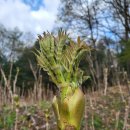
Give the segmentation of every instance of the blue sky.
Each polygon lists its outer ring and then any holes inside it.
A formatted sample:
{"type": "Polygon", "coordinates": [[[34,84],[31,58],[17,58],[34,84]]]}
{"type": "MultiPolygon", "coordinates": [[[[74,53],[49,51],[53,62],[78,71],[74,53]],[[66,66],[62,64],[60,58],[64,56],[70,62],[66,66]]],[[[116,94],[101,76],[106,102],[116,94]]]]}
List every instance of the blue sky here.
{"type": "Polygon", "coordinates": [[[32,10],[39,10],[42,5],[44,8],[44,1],[42,0],[22,0],[24,3],[30,6],[32,10]]]}
{"type": "Polygon", "coordinates": [[[54,25],[54,23],[56,19],[57,11],[58,6],[59,8],[60,0],[0,0],[0,23],[7,27],[12,29],[16,27],[18,27],[21,31],[26,32],[30,32],[35,35],[36,35],[43,32],[44,31],[51,31],[54,25]]]}

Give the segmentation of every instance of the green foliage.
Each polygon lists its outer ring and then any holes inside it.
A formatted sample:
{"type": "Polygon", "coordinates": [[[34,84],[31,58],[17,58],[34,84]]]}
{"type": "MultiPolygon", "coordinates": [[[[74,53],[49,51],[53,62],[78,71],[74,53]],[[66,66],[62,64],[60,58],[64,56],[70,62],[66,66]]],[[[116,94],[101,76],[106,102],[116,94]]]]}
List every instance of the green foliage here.
{"type": "Polygon", "coordinates": [[[126,71],[127,71],[128,75],[130,74],[130,40],[126,41],[121,41],[121,45],[122,47],[121,51],[117,56],[119,61],[119,65],[126,71]]]}
{"type": "Polygon", "coordinates": [[[10,109],[9,109],[5,106],[3,109],[3,113],[1,113],[0,118],[0,128],[2,129],[9,130],[14,127],[14,126],[16,115],[15,111],[10,111],[10,109]]]}
{"type": "Polygon", "coordinates": [[[40,108],[43,110],[50,109],[51,107],[51,105],[49,101],[41,101],[39,104],[40,108]]]}
{"type": "Polygon", "coordinates": [[[28,128],[23,126],[21,129],[22,130],[30,130],[28,128]]]}
{"type": "Polygon", "coordinates": [[[10,115],[5,116],[5,125],[8,129],[13,127],[15,122],[15,112],[11,112],[11,113],[8,114],[10,115]]]}
{"type": "Polygon", "coordinates": [[[83,71],[80,69],[79,68],[79,64],[82,57],[84,53],[90,50],[90,48],[83,42],[85,41],[81,41],[79,37],[77,38],[77,42],[75,42],[67,35],[65,31],[60,30],[58,33],[58,36],[56,37],[49,33],[44,33],[43,37],[41,36],[39,36],[39,40],[40,50],[37,50],[37,52],[36,56],[38,60],[39,65],[43,68],[43,70],[47,71],[48,74],[53,82],[59,87],[61,87],[72,86],[73,88],[81,85],[84,79],[85,81],[87,77],[83,77],[84,75],[83,71]]]}
{"type": "Polygon", "coordinates": [[[94,112],[93,119],[92,118],[92,114],[91,116],[88,120],[88,124],[90,128],[90,125],[92,128],[92,125],[94,126],[95,130],[99,130],[104,129],[104,122],[102,120],[101,116],[95,113],[94,112]],[[93,121],[93,124],[92,123],[93,121]]]}
{"type": "Polygon", "coordinates": [[[95,114],[94,117],[94,127],[98,130],[102,129],[101,128],[102,125],[103,127],[103,123],[101,117],[99,115],[95,114]]]}
{"type": "Polygon", "coordinates": [[[36,64],[36,61],[31,51],[34,50],[33,47],[31,48],[25,48],[23,52],[23,53],[15,63],[14,66],[14,68],[19,67],[20,71],[18,77],[17,85],[21,87],[22,87],[23,82],[26,90],[27,87],[28,88],[33,85],[34,78],[32,72],[30,68],[29,61],[29,59],[35,68],[36,64]]]}
{"type": "Polygon", "coordinates": [[[123,48],[121,52],[118,56],[119,57],[119,61],[122,63],[130,63],[130,40],[126,41],[122,41],[122,44],[123,48]]]}

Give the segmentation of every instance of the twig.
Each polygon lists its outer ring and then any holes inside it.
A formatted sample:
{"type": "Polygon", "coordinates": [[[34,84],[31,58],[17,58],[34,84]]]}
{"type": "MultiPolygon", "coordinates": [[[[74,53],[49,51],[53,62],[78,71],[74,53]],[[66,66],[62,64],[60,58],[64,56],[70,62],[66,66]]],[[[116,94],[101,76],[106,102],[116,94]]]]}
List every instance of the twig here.
{"type": "MultiPolygon", "coordinates": [[[[2,76],[3,76],[5,84],[5,88],[6,86],[5,90],[6,92],[6,88],[7,88],[11,97],[11,102],[13,107],[13,94],[10,87],[10,81],[8,81],[2,68],[0,68],[2,76]]],[[[5,96],[7,96],[6,94],[5,96]]]]}
{"type": "Polygon", "coordinates": [[[94,109],[91,97],[89,97],[90,101],[90,105],[92,110],[92,118],[91,116],[92,120],[92,130],[95,130],[94,123],[94,109]]]}
{"type": "Polygon", "coordinates": [[[129,114],[130,102],[130,96],[128,100],[128,105],[126,105],[125,110],[124,122],[123,126],[123,130],[128,130],[127,126],[128,124],[128,118],[129,114]]]}
{"type": "Polygon", "coordinates": [[[105,88],[104,91],[104,95],[106,95],[107,91],[107,82],[108,70],[107,68],[104,68],[104,84],[105,88]]]}
{"type": "Polygon", "coordinates": [[[115,130],[118,130],[119,120],[120,112],[119,110],[116,114],[116,121],[115,130]]]}
{"type": "Polygon", "coordinates": [[[16,91],[16,85],[19,72],[19,68],[17,68],[17,72],[15,76],[15,78],[13,84],[13,92],[15,95],[16,91]]]}

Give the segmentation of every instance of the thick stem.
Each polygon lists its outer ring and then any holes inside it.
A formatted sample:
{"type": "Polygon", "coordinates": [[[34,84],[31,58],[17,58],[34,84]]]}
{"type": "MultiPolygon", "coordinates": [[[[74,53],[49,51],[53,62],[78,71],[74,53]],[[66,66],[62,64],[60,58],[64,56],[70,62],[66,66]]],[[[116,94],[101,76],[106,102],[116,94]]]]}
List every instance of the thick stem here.
{"type": "Polygon", "coordinates": [[[59,98],[55,96],[53,100],[53,108],[57,121],[58,130],[80,130],[80,126],[82,119],[84,111],[85,105],[85,98],[83,92],[78,88],[76,88],[74,92],[71,88],[72,87],[70,87],[66,94],[66,96],[62,101],[61,98],[59,98]]]}

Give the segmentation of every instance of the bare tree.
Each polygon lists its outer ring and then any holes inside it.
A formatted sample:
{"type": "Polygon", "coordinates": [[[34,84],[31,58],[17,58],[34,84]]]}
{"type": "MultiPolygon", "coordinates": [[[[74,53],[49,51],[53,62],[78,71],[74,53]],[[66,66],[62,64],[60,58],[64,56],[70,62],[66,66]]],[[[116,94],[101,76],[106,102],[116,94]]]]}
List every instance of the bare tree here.
{"type": "MultiPolygon", "coordinates": [[[[119,37],[127,41],[128,40],[130,36],[129,37],[130,31],[130,1],[128,0],[104,0],[104,1],[108,8],[109,12],[110,15],[111,13],[112,19],[110,21],[111,23],[113,19],[115,22],[116,23],[112,26],[108,26],[107,28],[110,28],[108,29],[119,37]]],[[[109,21],[110,20],[107,20],[111,18],[109,17],[105,20],[109,21]]]]}
{"type": "Polygon", "coordinates": [[[59,10],[58,19],[64,23],[64,27],[71,29],[73,29],[73,32],[76,33],[80,34],[82,37],[86,37],[88,36],[92,38],[90,38],[95,44],[95,41],[94,41],[98,36],[98,30],[99,26],[98,22],[98,17],[100,12],[100,8],[99,8],[101,3],[100,0],[94,0],[90,2],[89,0],[65,0],[67,1],[61,0],[61,2],[63,5],[59,10]]]}
{"type": "MultiPolygon", "coordinates": [[[[72,30],[73,30],[73,34],[77,34],[87,39],[87,40],[92,46],[96,51],[96,44],[97,40],[99,37],[99,30],[100,26],[99,21],[99,17],[102,12],[101,13],[100,7],[102,3],[100,0],[95,0],[91,1],[87,0],[65,0],[67,1],[61,0],[61,3],[64,5],[59,9],[60,11],[58,15],[58,19],[64,23],[64,27],[71,31],[72,30]]],[[[93,55],[93,59],[91,56],[91,53],[90,55],[89,62],[91,67],[95,67],[92,69],[92,68],[90,69],[94,71],[91,73],[95,82],[95,86],[97,89],[100,85],[100,80],[99,82],[100,75],[99,66],[98,64],[96,52],[94,51],[92,55],[93,55]]]]}

